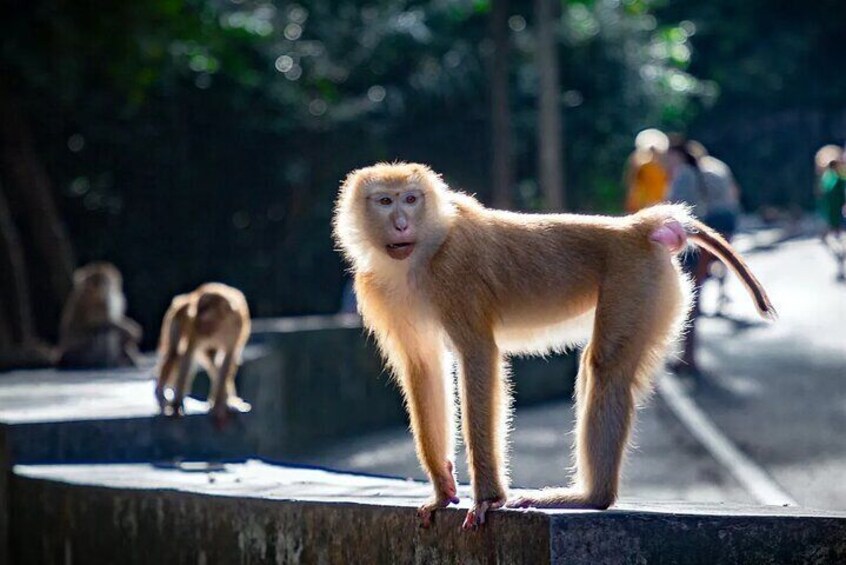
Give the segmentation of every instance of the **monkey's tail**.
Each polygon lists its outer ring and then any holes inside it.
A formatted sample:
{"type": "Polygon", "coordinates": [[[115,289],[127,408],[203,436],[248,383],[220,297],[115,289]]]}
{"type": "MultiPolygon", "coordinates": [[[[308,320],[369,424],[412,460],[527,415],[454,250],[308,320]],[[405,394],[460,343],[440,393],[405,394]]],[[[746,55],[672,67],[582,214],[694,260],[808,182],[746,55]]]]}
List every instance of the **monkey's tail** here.
{"type": "Polygon", "coordinates": [[[685,223],[692,228],[688,232],[688,239],[715,255],[734,272],[742,282],[752,298],[759,313],[764,319],[773,320],[777,319],[778,315],[776,310],[763,287],[740,256],[722,236],[711,228],[696,219],[691,218],[685,223]]]}

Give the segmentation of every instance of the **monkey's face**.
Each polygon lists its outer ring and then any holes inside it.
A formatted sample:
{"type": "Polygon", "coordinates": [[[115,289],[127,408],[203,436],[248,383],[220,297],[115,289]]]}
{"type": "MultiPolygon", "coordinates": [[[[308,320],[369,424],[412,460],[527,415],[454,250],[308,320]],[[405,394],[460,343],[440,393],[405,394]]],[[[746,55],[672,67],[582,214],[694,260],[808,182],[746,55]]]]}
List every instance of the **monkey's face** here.
{"type": "Polygon", "coordinates": [[[94,262],[86,265],[75,270],[73,277],[74,286],[85,292],[97,293],[105,295],[114,292],[122,292],[122,277],[119,270],[110,263],[102,262],[94,262]]]}
{"type": "Polygon", "coordinates": [[[371,237],[375,243],[385,251],[390,258],[400,261],[407,259],[414,252],[425,213],[425,192],[419,187],[412,184],[398,184],[396,185],[378,185],[369,187],[366,202],[367,225],[371,226],[371,237]]]}
{"type": "Polygon", "coordinates": [[[403,267],[415,265],[433,253],[445,238],[455,212],[450,200],[448,189],[439,176],[424,165],[401,163],[388,164],[383,163],[351,172],[342,185],[337,203],[334,220],[334,235],[341,249],[357,270],[382,269],[387,263],[403,267]]]}

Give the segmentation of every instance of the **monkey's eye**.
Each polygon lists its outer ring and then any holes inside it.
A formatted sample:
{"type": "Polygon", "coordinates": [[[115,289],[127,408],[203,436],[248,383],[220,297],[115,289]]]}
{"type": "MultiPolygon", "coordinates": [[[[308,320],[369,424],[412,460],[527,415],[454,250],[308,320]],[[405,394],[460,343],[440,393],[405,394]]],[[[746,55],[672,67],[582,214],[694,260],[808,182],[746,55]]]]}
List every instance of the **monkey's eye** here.
{"type": "Polygon", "coordinates": [[[405,199],[406,203],[410,204],[414,204],[417,200],[417,196],[416,195],[410,194],[411,195],[407,195],[405,199]]]}
{"type": "Polygon", "coordinates": [[[387,206],[392,204],[392,200],[390,197],[384,196],[379,199],[378,202],[380,205],[387,206]]]}

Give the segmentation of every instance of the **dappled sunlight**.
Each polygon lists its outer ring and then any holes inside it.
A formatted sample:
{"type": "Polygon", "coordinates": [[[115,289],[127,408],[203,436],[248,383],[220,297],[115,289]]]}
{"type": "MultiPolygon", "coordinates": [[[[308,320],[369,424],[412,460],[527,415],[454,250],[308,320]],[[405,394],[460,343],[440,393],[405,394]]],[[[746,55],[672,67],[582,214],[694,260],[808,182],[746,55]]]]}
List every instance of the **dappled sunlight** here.
{"type": "Polygon", "coordinates": [[[846,544],[846,337],[846,75],[843,71],[845,1],[799,3],[721,0],[469,0],[337,2],[333,0],[158,0],[150,2],[36,2],[9,3],[0,24],[0,461],[0,562],[121,562],[106,550],[139,562],[537,562],[561,560],[711,561],[711,546],[725,560],[796,561],[833,558],[846,544]],[[215,280],[241,296],[236,303],[189,290],[215,280]],[[554,506],[556,510],[498,510],[504,504],[554,506]]]}

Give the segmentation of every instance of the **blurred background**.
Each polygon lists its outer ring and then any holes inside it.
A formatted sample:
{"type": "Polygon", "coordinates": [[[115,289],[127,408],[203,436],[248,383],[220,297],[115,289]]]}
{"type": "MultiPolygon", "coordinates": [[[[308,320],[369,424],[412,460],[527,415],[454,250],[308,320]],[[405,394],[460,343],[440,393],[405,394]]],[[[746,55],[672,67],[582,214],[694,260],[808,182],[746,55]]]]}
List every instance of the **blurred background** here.
{"type": "MultiPolygon", "coordinates": [[[[348,276],[329,234],[336,188],[349,170],[383,159],[427,162],[451,184],[493,206],[530,211],[555,210],[616,214],[625,211],[635,136],[647,127],[699,141],[734,172],[743,211],[735,243],[766,286],[783,317],[777,325],[760,324],[741,287],[731,277],[724,293],[706,283],[698,329],[700,370],[689,392],[738,450],[756,460],[799,504],[827,508],[846,507],[846,334],[846,287],[835,271],[846,250],[821,244],[822,222],[814,209],[823,184],[843,197],[846,109],[845,2],[769,0],[508,0],[354,1],[148,0],[141,2],[37,0],[4,3],[0,23],[0,368],[43,364],[58,336],[59,319],[76,267],[95,260],[109,260],[122,270],[129,315],[144,327],[143,349],[152,349],[171,296],[215,279],[242,289],[255,319],[334,313],[342,306],[348,276]],[[815,168],[815,153],[828,143],[833,157],[815,168]]],[[[276,353],[243,368],[240,388],[255,409],[247,429],[270,442],[248,452],[275,460],[292,459],[342,469],[422,478],[397,395],[356,323],[255,320],[253,342],[276,353]]],[[[641,412],[623,494],[651,498],[773,503],[718,464],[663,389],[641,412]]],[[[576,366],[573,358],[514,365],[518,407],[514,445],[514,485],[561,485],[566,475],[573,407],[566,400],[576,366]],[[555,401],[525,410],[524,403],[555,401]]],[[[80,412],[126,413],[131,401],[145,418],[155,414],[149,363],[133,373],[115,374],[19,372],[6,379],[6,411],[40,398],[49,409],[81,397],[80,412]],[[95,407],[76,392],[58,393],[57,401],[25,387],[38,379],[99,395],[93,383],[113,378],[116,393],[95,407]]],[[[829,236],[842,226],[842,214],[829,205],[829,236]]],[[[84,439],[88,450],[111,443],[84,439]]],[[[462,456],[458,457],[461,481],[467,478],[462,456]]]]}
{"type": "Polygon", "coordinates": [[[112,260],[123,271],[130,315],[144,326],[146,348],[154,344],[160,319],[171,297],[206,280],[222,280],[245,291],[255,317],[335,312],[341,303],[345,271],[330,239],[329,220],[338,183],[350,169],[380,160],[426,161],[452,184],[492,204],[523,210],[560,209],[618,214],[624,205],[623,167],[637,131],[650,126],[695,137],[731,166],[742,188],[742,202],[749,213],[769,208],[796,214],[813,208],[813,152],[822,144],[846,139],[842,29],[846,8],[842,2],[613,0],[544,2],[475,0],[258,2],[250,0],[150,0],[143,2],[37,0],[5,3],[0,30],[0,296],[0,350],[33,336],[52,342],[74,266],[96,259],[112,260]],[[539,164],[539,146],[557,147],[545,165],[539,164]]]}

